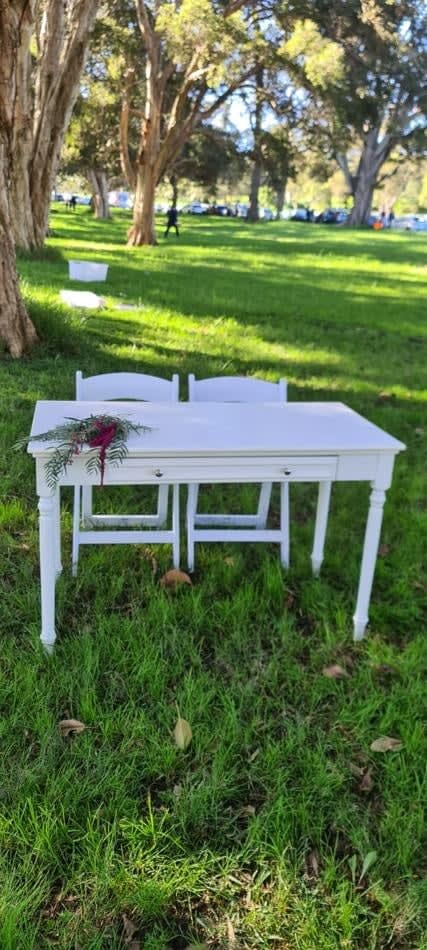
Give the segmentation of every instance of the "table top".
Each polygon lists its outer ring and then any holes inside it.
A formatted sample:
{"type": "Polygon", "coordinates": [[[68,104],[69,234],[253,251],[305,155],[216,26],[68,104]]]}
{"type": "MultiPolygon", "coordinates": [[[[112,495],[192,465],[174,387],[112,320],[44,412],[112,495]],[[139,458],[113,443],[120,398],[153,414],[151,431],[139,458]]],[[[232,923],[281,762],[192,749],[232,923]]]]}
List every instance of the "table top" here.
{"type": "MultiPolygon", "coordinates": [[[[151,427],[149,431],[130,436],[127,443],[129,454],[134,457],[157,457],[238,455],[329,454],[356,452],[383,452],[395,454],[405,449],[405,445],[340,402],[240,403],[187,403],[48,401],[38,401],[36,406],[30,435],[41,434],[64,422],[67,417],[84,418],[92,414],[114,414],[151,427]]],[[[27,451],[35,457],[47,455],[55,443],[30,441],[27,451]]]]}

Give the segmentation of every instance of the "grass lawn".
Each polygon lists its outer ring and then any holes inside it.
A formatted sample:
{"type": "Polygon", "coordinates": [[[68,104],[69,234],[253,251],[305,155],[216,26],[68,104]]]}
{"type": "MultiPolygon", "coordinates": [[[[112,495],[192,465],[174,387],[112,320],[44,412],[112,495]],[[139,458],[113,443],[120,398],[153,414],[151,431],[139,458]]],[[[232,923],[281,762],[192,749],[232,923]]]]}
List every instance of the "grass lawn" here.
{"type": "MultiPolygon", "coordinates": [[[[425,748],[421,724],[426,592],[422,563],[427,521],[422,505],[427,439],[426,408],[425,239],[419,234],[359,232],[280,222],[251,226],[237,220],[183,219],[180,241],[172,234],[155,249],[125,249],[123,241],[129,217],[119,211],[110,223],[93,221],[85,208],[68,214],[58,209],[52,216],[53,234],[45,251],[18,259],[23,291],[43,342],[26,360],[0,362],[2,401],[1,614],[0,950],[140,948],[155,950],[213,947],[301,950],[426,948],[422,847],[425,748]],[[291,400],[341,399],[408,445],[398,458],[387,502],[372,599],[370,633],[364,643],[353,645],[351,623],[369,493],[368,485],[335,485],[322,578],[312,579],[309,564],[317,487],[298,485],[291,490],[291,570],[280,570],[277,546],[198,545],[194,585],[170,594],[158,582],[171,563],[169,547],[89,547],[82,549],[78,579],[70,577],[71,493],[63,491],[63,575],[58,585],[57,645],[50,659],[40,650],[37,518],[33,460],[11,451],[12,442],[29,431],[35,400],[73,398],[75,370],[90,373],[133,370],[167,376],[179,371],[184,399],[187,375],[253,374],[273,380],[286,376],[291,400]],[[69,285],[66,258],[109,261],[109,282],[94,288],[107,296],[101,312],[73,311],[59,303],[59,290],[69,285]],[[193,727],[193,741],[185,753],[175,746],[172,735],[178,709],[193,727]],[[59,735],[58,721],[71,717],[84,721],[87,730],[69,738],[59,735]],[[384,735],[401,740],[400,752],[371,752],[371,742],[384,735]],[[329,664],[340,664],[349,675],[337,681],[321,674],[329,664]]],[[[126,510],[140,511],[145,493],[127,488],[118,494],[126,510]]],[[[206,502],[218,510],[220,489],[205,492],[206,502]]],[[[118,496],[105,489],[102,508],[112,507],[118,496]]],[[[256,501],[255,489],[247,488],[245,502],[256,501]]],[[[272,517],[277,519],[278,499],[274,495],[272,517]]]]}

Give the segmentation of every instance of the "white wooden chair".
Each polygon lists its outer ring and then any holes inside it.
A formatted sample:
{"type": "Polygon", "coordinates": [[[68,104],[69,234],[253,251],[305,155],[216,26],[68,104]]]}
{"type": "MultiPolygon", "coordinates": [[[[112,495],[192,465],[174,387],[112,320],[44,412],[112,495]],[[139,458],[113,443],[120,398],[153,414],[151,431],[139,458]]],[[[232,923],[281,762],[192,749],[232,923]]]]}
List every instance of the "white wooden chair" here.
{"type": "MultiPolygon", "coordinates": [[[[188,567],[191,572],[194,568],[195,546],[196,541],[266,541],[265,533],[270,503],[272,487],[272,483],[262,483],[256,514],[202,514],[197,511],[199,488],[198,484],[188,484],[187,515],[187,547],[188,567]]],[[[282,378],[277,384],[252,377],[217,377],[208,379],[196,380],[194,374],[188,374],[188,398],[190,402],[243,402],[247,403],[274,402],[287,402],[287,382],[282,378]]],[[[282,561],[286,567],[289,561],[289,487],[287,483],[281,483],[281,521],[286,527],[287,549],[282,551],[282,561]]]]}
{"type": "MultiPolygon", "coordinates": [[[[167,519],[168,509],[168,485],[160,485],[158,489],[158,499],[157,510],[154,514],[122,515],[93,514],[92,495],[92,486],[76,486],[74,494],[72,561],[72,572],[75,577],[77,571],[80,545],[87,543],[161,543],[167,540],[172,541],[174,566],[179,567],[179,486],[173,486],[172,532],[161,531],[167,519]],[[159,534],[133,531],[110,531],[111,528],[133,529],[138,526],[156,529],[159,534]],[[102,527],[107,530],[94,532],[83,529],[102,527]]],[[[83,378],[81,371],[76,371],[76,400],[83,401],[137,400],[141,401],[178,402],[179,394],[179,377],[175,373],[170,381],[165,379],[144,374],[125,372],[99,375],[83,378]]]]}

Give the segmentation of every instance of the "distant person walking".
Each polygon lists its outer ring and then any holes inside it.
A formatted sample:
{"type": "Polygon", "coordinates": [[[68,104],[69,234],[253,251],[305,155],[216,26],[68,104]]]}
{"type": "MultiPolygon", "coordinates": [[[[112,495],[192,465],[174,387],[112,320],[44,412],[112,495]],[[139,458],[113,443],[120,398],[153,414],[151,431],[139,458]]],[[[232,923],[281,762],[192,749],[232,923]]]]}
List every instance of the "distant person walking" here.
{"type": "Polygon", "coordinates": [[[390,210],[388,217],[388,226],[390,229],[393,225],[393,221],[395,220],[395,215],[393,211],[394,210],[390,210]]]}
{"type": "Polygon", "coordinates": [[[171,207],[167,213],[167,224],[164,236],[166,238],[168,235],[170,229],[174,226],[177,237],[179,237],[178,220],[178,213],[176,207],[171,207]]]}
{"type": "Polygon", "coordinates": [[[69,204],[70,209],[74,211],[76,207],[77,201],[75,194],[70,197],[69,204]]]}

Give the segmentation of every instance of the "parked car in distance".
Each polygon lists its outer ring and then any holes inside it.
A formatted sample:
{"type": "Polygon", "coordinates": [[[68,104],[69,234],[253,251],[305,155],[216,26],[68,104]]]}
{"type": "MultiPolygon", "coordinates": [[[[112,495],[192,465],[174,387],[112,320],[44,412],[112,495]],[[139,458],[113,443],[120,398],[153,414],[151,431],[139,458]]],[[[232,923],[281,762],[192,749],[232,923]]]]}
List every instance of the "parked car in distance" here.
{"type": "Polygon", "coordinates": [[[315,218],[315,223],[332,224],[343,224],[347,220],[349,212],[344,209],[329,208],[319,214],[315,218]]]}
{"type": "Polygon", "coordinates": [[[109,192],[108,197],[110,206],[120,208],[124,210],[131,210],[133,207],[134,199],[134,195],[126,191],[116,190],[109,192]]]}
{"type": "Polygon", "coordinates": [[[259,215],[260,219],[265,220],[271,221],[274,220],[274,214],[272,210],[268,208],[260,208],[259,213],[259,215]]]}
{"type": "Polygon", "coordinates": [[[193,201],[182,209],[184,213],[192,214],[197,215],[201,215],[206,214],[209,206],[206,204],[198,201],[193,201]]]}
{"type": "Polygon", "coordinates": [[[210,206],[207,213],[212,214],[216,216],[220,216],[225,217],[234,215],[232,209],[226,205],[220,204],[218,205],[214,205],[210,206]]]}
{"type": "Polygon", "coordinates": [[[427,231],[427,215],[418,214],[420,215],[404,215],[394,219],[391,226],[393,228],[410,231],[427,231]]]}
{"type": "Polygon", "coordinates": [[[309,208],[303,207],[305,208],[297,208],[291,216],[289,220],[303,222],[307,223],[312,220],[312,213],[309,208]]]}

